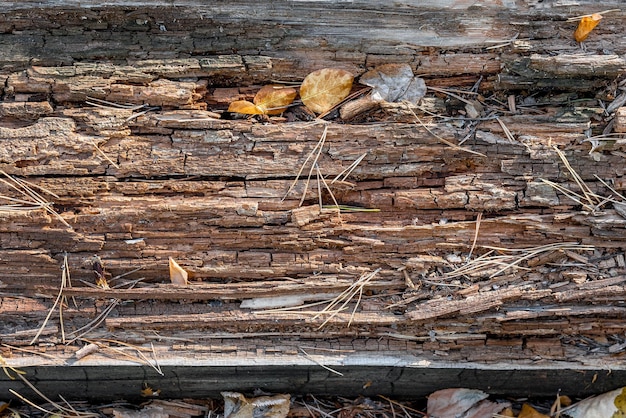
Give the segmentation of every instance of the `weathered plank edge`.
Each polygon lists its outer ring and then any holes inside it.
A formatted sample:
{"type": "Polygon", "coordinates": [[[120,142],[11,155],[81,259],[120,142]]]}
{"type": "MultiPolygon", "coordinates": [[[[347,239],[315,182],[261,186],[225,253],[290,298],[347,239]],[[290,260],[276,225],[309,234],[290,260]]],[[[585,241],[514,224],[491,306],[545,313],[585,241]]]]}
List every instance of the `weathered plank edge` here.
{"type": "MultiPolygon", "coordinates": [[[[110,359],[106,365],[101,361],[86,361],[80,365],[69,366],[35,366],[23,368],[26,378],[42,392],[54,400],[61,394],[64,398],[75,399],[107,400],[140,398],[141,387],[148,385],[155,390],[160,389],[162,398],[192,397],[196,398],[213,397],[219,398],[221,391],[234,390],[250,393],[258,389],[274,393],[285,392],[295,395],[313,393],[317,395],[369,396],[382,395],[404,398],[422,397],[442,388],[465,387],[483,390],[493,395],[524,396],[553,396],[560,391],[571,396],[585,396],[614,389],[621,386],[626,378],[626,367],[614,364],[611,371],[602,366],[582,366],[569,363],[532,364],[528,365],[500,362],[492,364],[433,362],[406,355],[378,355],[372,356],[311,356],[337,373],[331,372],[303,356],[285,357],[262,357],[225,363],[210,359],[201,361],[171,360],[161,364],[163,377],[149,367],[110,359]]],[[[34,395],[20,380],[9,380],[4,375],[0,381],[0,394],[12,389],[32,399],[34,395]]]]}

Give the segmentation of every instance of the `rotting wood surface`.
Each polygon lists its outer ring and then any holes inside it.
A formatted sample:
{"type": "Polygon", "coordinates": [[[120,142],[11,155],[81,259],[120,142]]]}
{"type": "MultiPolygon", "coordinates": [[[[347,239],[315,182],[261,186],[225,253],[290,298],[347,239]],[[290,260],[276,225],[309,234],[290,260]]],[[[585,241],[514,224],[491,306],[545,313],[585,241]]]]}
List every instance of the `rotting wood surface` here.
{"type": "MultiPolygon", "coordinates": [[[[210,351],[215,355],[296,354],[303,341],[319,348],[376,352],[407,352],[432,360],[488,362],[546,360],[598,365],[623,342],[626,222],[620,193],[626,190],[623,143],[585,143],[587,133],[600,134],[613,119],[614,132],[624,132],[626,113],[619,107],[608,112],[598,103],[618,103],[624,69],[623,12],[610,13],[581,49],[570,37],[576,24],[564,21],[570,16],[593,12],[594,3],[572,8],[530,2],[473,8],[409,9],[382,8],[385,20],[367,20],[380,30],[367,43],[350,22],[357,20],[358,12],[336,4],[310,5],[318,18],[292,19],[277,27],[287,1],[242,20],[251,3],[234,1],[215,9],[197,5],[186,9],[117,7],[58,10],[15,7],[1,16],[0,55],[3,100],[0,104],[0,169],[35,185],[69,226],[43,210],[0,210],[0,276],[2,295],[0,337],[3,343],[26,347],[37,333],[59,290],[62,257],[67,254],[72,282],[63,316],[66,338],[113,339],[141,345],[156,340],[162,360],[210,351]],[[342,67],[360,76],[367,68],[390,62],[410,63],[428,86],[468,91],[480,79],[478,92],[493,112],[472,121],[464,105],[443,94],[430,92],[416,111],[428,129],[417,123],[405,104],[389,104],[357,121],[268,122],[218,119],[231,100],[250,98],[261,85],[274,79],[296,81],[318,67],[342,67]],[[340,204],[373,211],[341,211],[318,207],[316,185],[307,191],[304,206],[298,207],[304,180],[283,200],[300,166],[326,128],[328,135],[318,164],[324,177],[332,179],[365,152],[363,161],[333,193],[340,204]],[[296,311],[269,312],[254,305],[328,301],[364,274],[382,269],[367,285],[353,316],[357,297],[336,317],[296,311]],[[98,254],[112,277],[133,272],[111,284],[141,279],[133,288],[100,290],[79,281],[94,282],[91,259],[98,254]],[[573,170],[600,199],[585,202],[598,209],[590,210],[543,181],[583,193],[554,147],[561,149],[573,170]],[[187,289],[167,285],[167,257],[174,257],[192,276],[187,289]],[[454,275],[471,260],[488,262],[485,267],[454,275]],[[110,310],[90,333],[74,332],[110,310]],[[139,107],[114,109],[94,100],[134,104],[139,107]],[[428,11],[428,18],[410,38],[404,35],[428,11]],[[337,27],[356,32],[351,36],[328,37],[337,27]],[[461,145],[473,153],[444,144],[432,134],[461,145]],[[518,265],[499,271],[503,264],[524,257],[518,265]],[[517,110],[503,103],[513,94],[517,110]],[[424,108],[449,118],[434,119],[424,108]],[[507,45],[488,50],[498,40],[507,45]],[[325,24],[332,14],[336,27],[325,24]]],[[[79,342],[64,347],[57,313],[39,337],[39,345],[60,358],[71,357],[79,342]]],[[[6,183],[0,185],[1,196],[20,197],[6,183]]],[[[28,356],[5,348],[3,356],[28,356]]],[[[325,192],[324,205],[334,204],[325,192]]]]}

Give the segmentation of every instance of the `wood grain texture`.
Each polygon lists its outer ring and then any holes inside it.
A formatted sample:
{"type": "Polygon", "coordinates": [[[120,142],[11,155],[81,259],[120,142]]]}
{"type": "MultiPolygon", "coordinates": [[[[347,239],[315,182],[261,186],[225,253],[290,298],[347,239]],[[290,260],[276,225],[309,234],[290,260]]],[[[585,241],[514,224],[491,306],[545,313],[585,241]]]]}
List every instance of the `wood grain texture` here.
{"type": "MultiPolygon", "coordinates": [[[[29,354],[3,345],[1,353],[10,363],[36,372],[41,389],[52,395],[71,381],[101,380],[104,368],[110,374],[105,386],[72,386],[76,396],[113,398],[139,389],[146,379],[162,387],[167,396],[208,396],[216,390],[253,390],[265,378],[265,390],[335,393],[340,383],[346,395],[368,393],[414,396],[451,386],[497,387],[509,394],[523,386],[550,397],[565,380],[550,375],[580,369],[589,385],[572,384],[568,394],[582,395],[615,387],[624,369],[611,357],[623,350],[626,228],[624,144],[622,137],[592,138],[588,136],[624,132],[623,74],[625,70],[624,11],[610,12],[581,48],[572,38],[576,23],[566,18],[596,11],[600,2],[485,1],[405,2],[276,2],[261,8],[247,0],[213,4],[189,0],[173,6],[143,2],[64,1],[40,7],[39,2],[9,2],[0,16],[0,159],[2,204],[18,203],[27,209],[0,207],[0,341],[21,348],[29,346],[58,294],[66,254],[72,283],[64,290],[63,325],[55,312],[29,354]],[[370,68],[387,63],[406,63],[432,87],[417,108],[401,103],[369,104],[345,120],[228,119],[223,114],[231,100],[250,100],[262,85],[278,80],[298,82],[311,71],[325,67],[343,68],[358,77],[370,68]],[[351,175],[330,187],[343,210],[336,209],[327,190],[319,194],[315,175],[307,189],[302,177],[285,196],[299,169],[326,130],[326,139],[317,164],[328,182],[365,154],[351,175]],[[318,312],[359,279],[376,270],[376,275],[335,315],[318,312]],[[117,341],[135,344],[148,354],[152,343],[167,374],[161,378],[129,349],[122,359],[117,341]],[[190,275],[190,286],[181,289],[168,284],[168,257],[174,258],[190,275]],[[33,197],[18,193],[11,178],[24,179],[59,216],[32,205],[33,197]],[[101,258],[112,289],[94,287],[93,255],[101,258]],[[275,311],[257,307],[292,301],[323,303],[298,310],[275,311]],[[99,353],[77,360],[82,337],[102,344],[99,353]],[[303,354],[303,347],[316,360],[346,373],[342,380],[303,354]],[[517,386],[510,386],[510,368],[521,369],[517,386]],[[489,260],[489,264],[467,271],[459,270],[489,260]],[[610,363],[612,374],[601,374],[610,363]]],[[[0,390],[19,386],[0,375],[0,390]]]]}

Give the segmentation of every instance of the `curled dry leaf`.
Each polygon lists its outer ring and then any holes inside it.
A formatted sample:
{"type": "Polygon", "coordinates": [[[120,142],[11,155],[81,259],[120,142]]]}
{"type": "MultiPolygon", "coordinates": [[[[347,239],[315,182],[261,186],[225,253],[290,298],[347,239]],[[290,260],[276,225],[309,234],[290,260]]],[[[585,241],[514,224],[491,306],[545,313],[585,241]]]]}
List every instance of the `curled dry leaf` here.
{"type": "Polygon", "coordinates": [[[522,408],[518,416],[518,418],[549,418],[549,416],[538,412],[538,411],[531,406],[525,403],[526,404],[523,404],[522,408]]]}
{"type": "Polygon", "coordinates": [[[573,418],[617,418],[626,416],[626,386],[579,402],[570,408],[564,410],[565,414],[573,418]]]}
{"type": "Polygon", "coordinates": [[[598,24],[602,18],[602,14],[595,13],[589,16],[583,16],[574,34],[574,37],[577,42],[583,42],[588,36],[591,32],[598,24]]]}
{"type": "Polygon", "coordinates": [[[245,100],[241,100],[237,101],[231,102],[228,108],[228,112],[231,112],[251,115],[258,114],[263,114],[263,111],[256,106],[255,104],[245,100]]]}
{"type": "Polygon", "coordinates": [[[312,111],[319,114],[324,113],[331,109],[347,97],[351,90],[354,77],[347,71],[339,69],[331,69],[327,68],[312,72],[304,79],[300,89],[300,97],[305,106],[312,111]]]}
{"type": "Polygon", "coordinates": [[[282,113],[294,100],[297,94],[295,88],[272,85],[262,87],[254,97],[254,103],[244,100],[235,101],[230,104],[228,110],[230,112],[253,115],[258,114],[276,115],[282,113]]]}
{"type": "Polygon", "coordinates": [[[497,403],[486,400],[488,394],[479,390],[460,388],[451,388],[437,391],[428,396],[427,408],[428,416],[432,418],[445,418],[449,417],[464,418],[479,418],[491,416],[510,406],[510,403],[497,403]]]}
{"type": "Polygon", "coordinates": [[[296,90],[294,88],[274,85],[264,86],[255,96],[254,101],[255,106],[264,112],[264,114],[273,115],[279,114],[286,110],[288,105],[290,105],[294,100],[297,94],[296,90]]]}
{"type": "Polygon", "coordinates": [[[426,92],[426,85],[423,79],[415,76],[409,64],[384,64],[363,74],[360,79],[360,83],[373,87],[372,98],[379,101],[383,100],[387,102],[398,102],[406,100],[412,103],[416,103],[423,98],[426,92]]]}
{"type": "Polygon", "coordinates": [[[174,259],[170,257],[169,260],[169,270],[171,283],[177,285],[187,285],[188,274],[174,259]]]}

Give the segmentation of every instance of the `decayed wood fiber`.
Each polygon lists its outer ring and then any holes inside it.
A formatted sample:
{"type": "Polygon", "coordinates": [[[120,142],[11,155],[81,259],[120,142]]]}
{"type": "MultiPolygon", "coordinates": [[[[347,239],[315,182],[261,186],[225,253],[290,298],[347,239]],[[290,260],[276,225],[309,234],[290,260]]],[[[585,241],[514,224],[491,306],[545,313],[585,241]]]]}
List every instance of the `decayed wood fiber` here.
{"type": "MultiPolygon", "coordinates": [[[[411,39],[400,38],[390,25],[415,23],[412,11],[382,10],[392,19],[372,44],[356,34],[333,44],[323,35],[336,30],[313,20],[314,31],[299,21],[274,25],[282,6],[246,23],[226,19],[227,14],[196,14],[180,9],[179,20],[170,20],[166,9],[93,9],[65,14],[34,29],[18,7],[0,20],[0,45],[22,45],[0,49],[3,101],[0,105],[0,169],[35,185],[70,227],[42,209],[24,211],[0,210],[0,282],[3,294],[0,315],[2,342],[26,346],[44,319],[60,284],[62,258],[67,254],[73,286],[65,292],[78,301],[65,307],[64,319],[68,332],[85,325],[113,302],[115,310],[90,337],[111,337],[140,344],[150,342],[156,332],[186,341],[162,346],[164,357],[209,350],[220,353],[297,353],[297,338],[314,340],[317,347],[379,351],[409,351],[432,359],[443,353],[452,360],[545,359],[580,361],[585,350],[578,337],[596,339],[598,351],[607,354],[606,335],[623,334],[625,210],[616,202],[590,212],[542,180],[549,180],[580,194],[579,187],[553,147],[561,149],[574,170],[592,191],[603,197],[626,190],[623,143],[601,143],[592,154],[585,135],[602,131],[610,119],[597,101],[613,102],[625,65],[619,11],[602,23],[584,51],[569,38],[575,25],[565,18],[582,10],[522,2],[521,8],[453,9],[429,14],[439,32],[429,31],[429,22],[411,39]],[[469,88],[481,77],[480,95],[507,94],[529,99],[523,112],[499,107],[500,120],[460,121],[467,112],[444,94],[429,94],[422,105],[459,118],[442,120],[416,108],[425,127],[402,104],[387,104],[367,123],[228,120],[216,118],[232,99],[251,99],[258,86],[272,80],[300,80],[311,70],[326,66],[346,68],[358,76],[368,68],[388,62],[410,63],[430,86],[469,88]],[[365,273],[381,269],[365,290],[354,317],[354,302],[320,329],[328,315],[260,313],[239,303],[272,294],[312,302],[328,299],[365,273]],[[365,152],[365,158],[345,181],[331,188],[339,204],[379,211],[341,211],[319,207],[316,176],[307,191],[303,179],[283,201],[294,177],[326,128],[328,134],[318,163],[322,174],[330,180],[365,152]],[[496,246],[496,253],[566,241],[594,248],[562,249],[528,258],[520,267],[490,278],[492,271],[450,278],[445,273],[496,246]],[[93,289],[83,282],[94,283],[91,260],[95,253],[103,260],[110,277],[134,271],[123,280],[141,279],[134,289],[93,289]],[[190,287],[177,289],[167,283],[167,258],[172,257],[191,274],[190,287]],[[478,32],[466,24],[481,15],[485,29],[478,32]],[[465,150],[445,145],[434,135],[456,144],[466,137],[465,150]],[[138,106],[115,109],[97,99],[138,106]],[[507,41],[503,49],[486,49],[494,40],[507,41]],[[554,35],[554,21],[563,25],[554,35]],[[264,335],[277,340],[267,345],[264,335]]],[[[50,344],[61,343],[56,316],[41,335],[50,344]]],[[[623,107],[615,111],[614,131],[623,133],[623,107]]],[[[338,24],[355,17],[334,3],[338,24]]],[[[0,195],[24,198],[5,183],[0,183],[0,195]]],[[[322,192],[323,204],[334,204],[327,192],[322,192]]],[[[29,13],[47,17],[52,11],[44,9],[29,13]]]]}

